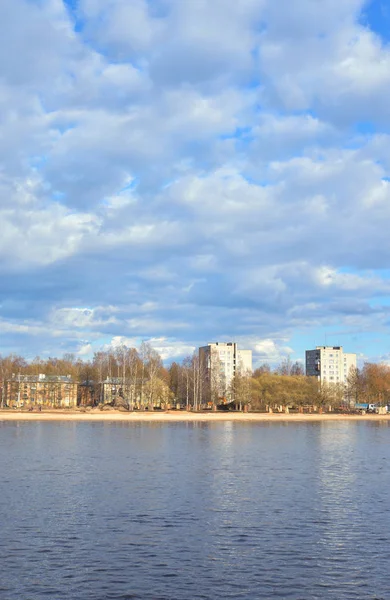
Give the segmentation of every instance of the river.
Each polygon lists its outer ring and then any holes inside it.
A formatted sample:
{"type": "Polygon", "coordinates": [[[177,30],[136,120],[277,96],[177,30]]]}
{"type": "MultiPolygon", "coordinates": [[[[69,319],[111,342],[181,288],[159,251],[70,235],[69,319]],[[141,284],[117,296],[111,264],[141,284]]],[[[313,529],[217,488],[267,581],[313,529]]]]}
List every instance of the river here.
{"type": "Polygon", "coordinates": [[[389,550],[390,528],[389,493],[390,429],[387,422],[239,423],[134,423],[26,422],[0,422],[1,479],[0,600],[100,600],[285,599],[384,600],[389,598],[389,550]]]}

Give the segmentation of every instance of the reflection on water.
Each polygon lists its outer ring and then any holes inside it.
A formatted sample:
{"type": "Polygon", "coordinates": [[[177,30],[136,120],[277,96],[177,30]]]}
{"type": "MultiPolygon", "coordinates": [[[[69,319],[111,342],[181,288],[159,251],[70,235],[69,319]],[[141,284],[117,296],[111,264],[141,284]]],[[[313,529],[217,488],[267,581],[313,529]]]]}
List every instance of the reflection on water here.
{"type": "Polygon", "coordinates": [[[282,423],[64,423],[0,423],[1,475],[2,480],[0,599],[96,599],[133,598],[171,600],[237,598],[349,599],[388,598],[387,566],[388,562],[389,503],[388,467],[390,455],[390,429],[384,422],[282,423]]]}

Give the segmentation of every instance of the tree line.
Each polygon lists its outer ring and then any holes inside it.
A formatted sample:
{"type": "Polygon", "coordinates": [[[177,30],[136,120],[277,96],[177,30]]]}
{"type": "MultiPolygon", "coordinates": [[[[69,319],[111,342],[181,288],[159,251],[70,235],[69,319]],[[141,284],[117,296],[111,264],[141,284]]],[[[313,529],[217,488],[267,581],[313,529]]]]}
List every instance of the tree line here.
{"type": "Polygon", "coordinates": [[[91,360],[84,360],[72,354],[66,354],[61,358],[36,358],[29,361],[18,355],[0,356],[0,387],[13,377],[42,374],[49,376],[69,375],[76,381],[97,392],[90,395],[92,405],[102,402],[98,388],[102,382],[121,381],[121,391],[112,402],[121,403],[128,408],[140,397],[152,406],[156,401],[165,406],[175,403],[197,409],[207,406],[233,406],[241,410],[246,405],[252,410],[281,409],[288,406],[298,408],[315,405],[322,408],[345,406],[353,402],[370,402],[383,405],[390,402],[390,367],[385,364],[365,363],[362,368],[351,371],[347,385],[339,384],[319,385],[316,378],[305,376],[302,366],[298,361],[293,363],[287,358],[274,369],[265,363],[250,373],[237,372],[224,393],[216,390],[206,364],[201,361],[197,352],[179,362],[174,361],[166,368],[159,353],[148,343],[142,343],[138,349],[123,345],[112,349],[95,352],[91,360]]]}

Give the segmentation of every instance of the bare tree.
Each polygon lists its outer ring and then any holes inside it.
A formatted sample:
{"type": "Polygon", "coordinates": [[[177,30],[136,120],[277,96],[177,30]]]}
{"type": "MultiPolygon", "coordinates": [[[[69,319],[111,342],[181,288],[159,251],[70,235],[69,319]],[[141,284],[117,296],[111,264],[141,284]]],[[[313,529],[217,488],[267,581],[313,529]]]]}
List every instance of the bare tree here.
{"type": "Polygon", "coordinates": [[[190,392],[191,370],[192,370],[191,366],[192,360],[190,355],[183,360],[182,369],[182,390],[187,410],[189,409],[190,405],[190,392]]]}
{"type": "Polygon", "coordinates": [[[230,386],[229,393],[232,403],[241,411],[243,407],[251,403],[252,381],[251,371],[245,371],[241,369],[237,369],[235,374],[231,382],[230,386]]]}
{"type": "Polygon", "coordinates": [[[226,388],[218,350],[211,348],[208,359],[208,363],[207,367],[208,371],[209,389],[209,394],[210,402],[213,408],[216,409],[220,398],[226,394],[226,388]]]}
{"type": "Polygon", "coordinates": [[[146,375],[148,385],[147,389],[148,405],[150,410],[153,410],[155,398],[156,400],[157,382],[162,366],[162,361],[160,356],[156,350],[148,343],[143,342],[140,349],[141,358],[143,365],[143,370],[146,375]]]}

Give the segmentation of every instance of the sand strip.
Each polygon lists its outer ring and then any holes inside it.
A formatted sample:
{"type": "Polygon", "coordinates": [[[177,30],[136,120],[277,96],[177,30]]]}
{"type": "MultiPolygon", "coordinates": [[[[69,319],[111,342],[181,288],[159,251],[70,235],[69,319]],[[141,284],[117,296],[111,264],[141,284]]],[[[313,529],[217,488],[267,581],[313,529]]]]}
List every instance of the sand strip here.
{"type": "Polygon", "coordinates": [[[104,421],[127,422],[180,422],[203,421],[212,422],[227,421],[258,422],[305,421],[303,422],[318,421],[390,421],[390,415],[365,414],[367,415],[321,414],[247,413],[222,412],[216,413],[198,413],[183,411],[174,411],[136,412],[128,413],[120,411],[66,411],[57,410],[53,411],[31,412],[12,410],[0,411],[0,421],[15,421],[19,420],[32,421],[104,421]]]}

